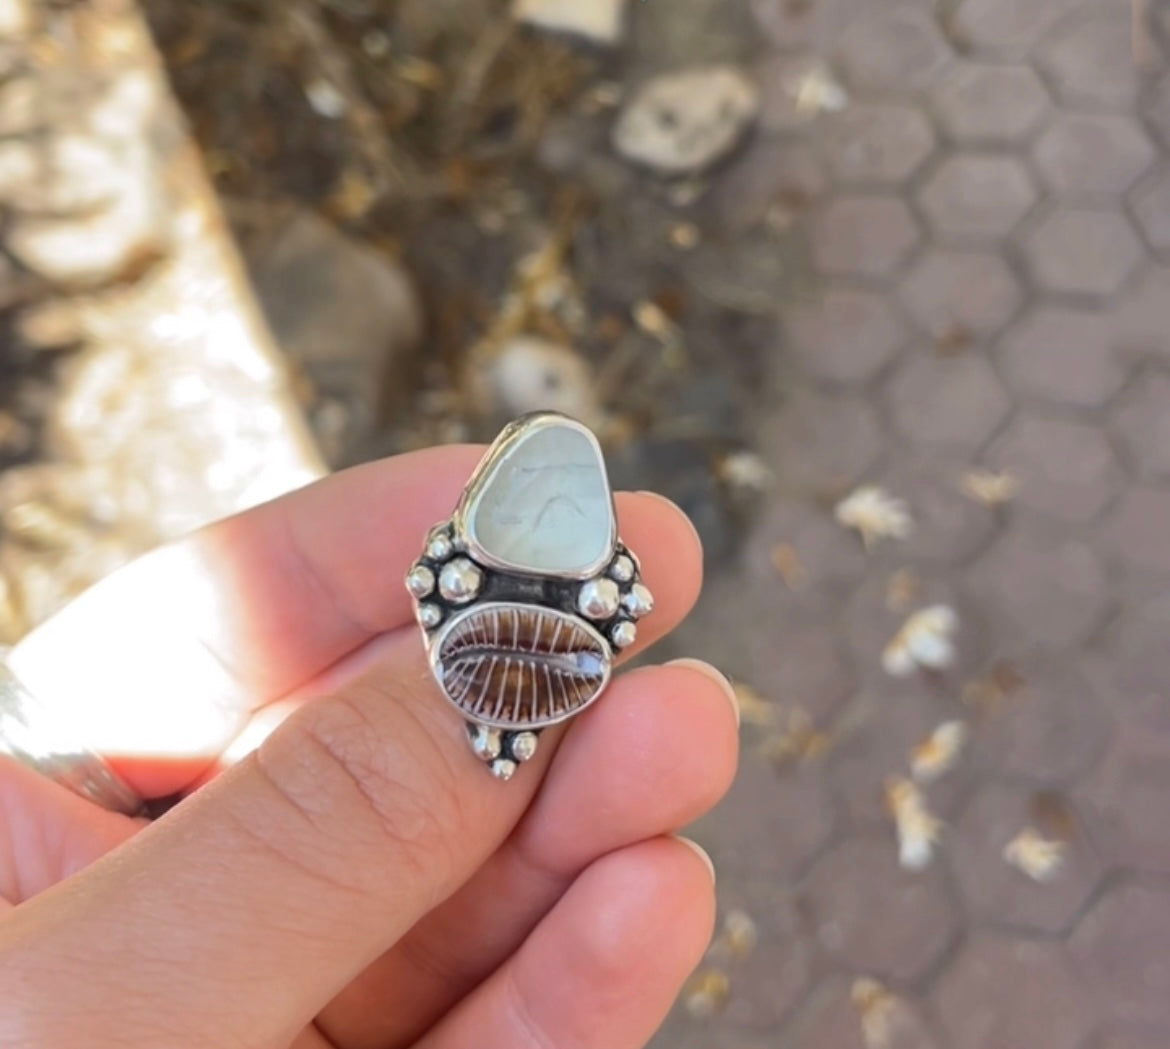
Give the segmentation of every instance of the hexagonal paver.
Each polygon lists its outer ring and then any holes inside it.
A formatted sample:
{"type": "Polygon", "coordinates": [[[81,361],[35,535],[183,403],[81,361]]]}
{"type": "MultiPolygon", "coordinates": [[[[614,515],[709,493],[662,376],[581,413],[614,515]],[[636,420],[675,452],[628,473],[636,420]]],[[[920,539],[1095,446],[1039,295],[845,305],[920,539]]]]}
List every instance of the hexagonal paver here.
{"type": "Polygon", "coordinates": [[[1117,714],[1124,724],[1147,738],[1157,737],[1170,742],[1170,691],[1166,686],[1170,679],[1170,648],[1165,641],[1170,635],[1170,597],[1159,587],[1159,596],[1152,600],[1128,602],[1111,625],[1103,648],[1091,657],[1087,668],[1101,694],[1110,697],[1117,714]]]}
{"type": "Polygon", "coordinates": [[[1119,1021],[1170,1027],[1170,966],[1166,962],[1166,945],[1170,940],[1170,890],[1123,882],[1099,901],[1074,934],[1069,946],[1087,979],[1096,989],[1103,1006],[1119,1021]]]}
{"type": "Polygon", "coordinates": [[[893,0],[876,8],[866,4],[846,30],[839,47],[839,58],[851,86],[865,90],[920,89],[930,84],[952,58],[952,53],[941,32],[932,11],[911,0],[893,0]]]}
{"type": "Polygon", "coordinates": [[[933,100],[944,128],[953,139],[966,143],[1011,144],[1023,139],[1040,124],[1050,107],[1048,96],[1035,72],[1028,66],[1009,66],[962,62],[953,67],[933,94],[933,100]]]}
{"type": "Polygon", "coordinates": [[[818,948],[808,922],[800,912],[794,890],[778,886],[760,871],[757,878],[720,888],[720,904],[725,913],[734,908],[747,913],[754,921],[758,938],[750,957],[751,975],[741,980],[733,974],[734,991],[721,1018],[724,1024],[745,1029],[770,1030],[781,1024],[809,991],[822,965],[818,948]]]}
{"type": "Polygon", "coordinates": [[[1170,542],[1166,541],[1170,533],[1170,491],[1143,487],[1137,487],[1126,492],[1116,509],[1107,527],[1107,533],[1118,556],[1133,569],[1170,573],[1170,542]]]}
{"type": "Polygon", "coordinates": [[[793,767],[780,776],[763,756],[748,753],[740,763],[738,774],[724,804],[737,815],[733,821],[717,813],[702,820],[695,826],[695,836],[713,856],[717,868],[734,875],[753,876],[764,870],[776,881],[797,879],[833,837],[836,809],[816,767],[793,767]]]}
{"type": "Polygon", "coordinates": [[[1067,787],[1090,770],[1109,746],[1114,728],[1111,716],[1091,683],[1061,655],[1042,660],[1027,660],[1015,666],[1024,684],[994,707],[978,724],[974,744],[980,766],[1047,787],[1067,787]]]}
{"type": "MultiPolygon", "coordinates": [[[[790,1049],[875,1049],[875,1037],[865,1035],[862,1015],[853,1000],[850,986],[842,981],[834,981],[818,990],[785,1038],[784,1045],[790,1049]]],[[[893,1033],[889,1049],[940,1049],[938,1041],[920,1007],[904,997],[899,997],[891,1006],[889,1026],[893,1033]]]]}
{"type": "Polygon", "coordinates": [[[1001,344],[1002,371],[1010,386],[1018,393],[1053,403],[1090,408],[1102,406],[1120,390],[1126,379],[1126,371],[1113,348],[1114,330],[1107,317],[1091,310],[1039,305],[1028,311],[1008,329],[1001,344]]]}
{"type": "Polygon", "coordinates": [[[1144,1034],[1136,1032],[1122,1032],[1108,1035],[1099,1043],[1094,1043],[1093,1049],[1163,1049],[1163,1041],[1152,1034],[1144,1034]]]}
{"type": "Polygon", "coordinates": [[[920,240],[920,232],[916,221],[904,203],[893,196],[839,196],[812,220],[810,237],[814,258],[819,269],[829,275],[875,277],[894,274],[910,257],[920,240]]]}
{"type": "Polygon", "coordinates": [[[943,1028],[950,1034],[952,1049],[988,1049],[992,1046],[1055,1049],[1081,1049],[1096,1019],[1082,983],[1061,946],[1029,942],[986,933],[973,936],[943,974],[934,995],[943,1028]]]}
{"type": "Polygon", "coordinates": [[[843,639],[835,625],[801,625],[793,626],[773,635],[766,631],[754,630],[749,640],[750,680],[761,683],[783,710],[800,709],[821,725],[827,723],[852,695],[855,683],[850,661],[845,651],[843,639]]]}
{"type": "Polygon", "coordinates": [[[1098,515],[1119,488],[1121,474],[1110,444],[1099,427],[1025,412],[1018,415],[988,449],[984,459],[993,469],[1010,472],[1021,483],[1016,502],[1070,521],[1088,521],[1098,515]]]}
{"type": "Polygon", "coordinates": [[[888,550],[898,560],[953,566],[965,562],[985,546],[997,527],[996,515],[988,508],[974,502],[960,491],[959,479],[964,471],[957,464],[933,462],[915,459],[903,451],[878,472],[875,480],[907,503],[913,515],[913,529],[907,537],[888,550]]]}
{"type": "Polygon", "coordinates": [[[1154,178],[1139,187],[1133,194],[1133,211],[1140,230],[1147,242],[1155,251],[1162,252],[1170,251],[1170,171],[1162,171],[1154,178]]]}
{"type": "Polygon", "coordinates": [[[1163,874],[1170,873],[1170,822],[1164,817],[1170,802],[1170,748],[1165,737],[1146,733],[1135,727],[1128,727],[1119,733],[1107,756],[1083,791],[1096,834],[1116,861],[1138,871],[1163,874]]]}
{"type": "Polygon", "coordinates": [[[1136,361],[1148,356],[1170,362],[1170,266],[1147,265],[1138,276],[1118,297],[1113,308],[1108,313],[1108,320],[1113,329],[1112,339],[1127,361],[1136,361]]]}
{"type": "Polygon", "coordinates": [[[1033,647],[1070,648],[1085,642],[1099,626],[1108,607],[1108,578],[1101,560],[1090,546],[1074,538],[1062,538],[1034,524],[1017,521],[969,571],[970,588],[983,598],[997,636],[1018,651],[1033,647]]]}
{"type": "Polygon", "coordinates": [[[1036,192],[1024,166],[1016,158],[994,155],[958,155],[945,160],[922,187],[920,203],[931,224],[940,234],[966,237],[995,238],[1006,236],[1032,207],[1036,200],[1036,192]]]}
{"type": "Polygon", "coordinates": [[[902,300],[913,317],[931,337],[938,341],[957,338],[980,339],[990,337],[1014,314],[1021,300],[1021,291],[1013,273],[1001,256],[992,252],[931,249],[922,254],[913,264],[901,286],[902,300]]]}
{"type": "Polygon", "coordinates": [[[986,442],[1005,419],[1010,406],[1008,398],[987,361],[975,355],[945,358],[919,352],[906,361],[895,374],[887,390],[894,426],[917,445],[959,452],[973,452],[986,442]]]}
{"type": "Polygon", "coordinates": [[[1031,932],[1057,934],[1072,926],[1105,874],[1100,860],[1088,843],[1078,817],[1068,805],[1060,804],[1059,826],[1046,826],[1048,809],[1059,803],[1028,789],[989,782],[972,799],[948,836],[948,853],[962,893],[976,920],[1016,927],[1031,932]],[[1004,849],[1026,827],[1052,839],[1066,842],[1063,866],[1046,882],[1037,882],[1004,860],[1004,849]]]}
{"type": "Polygon", "coordinates": [[[1164,144],[1170,144],[1170,73],[1166,73],[1151,94],[1149,102],[1145,112],[1148,122],[1152,125],[1164,144]]]}
{"type": "MultiPolygon", "coordinates": [[[[807,612],[812,591],[831,591],[843,595],[853,591],[866,572],[866,556],[858,537],[835,525],[826,506],[790,498],[776,498],[763,508],[747,541],[744,552],[747,564],[764,565],[769,563],[777,546],[783,545],[792,551],[799,563],[800,578],[794,583],[797,597],[807,612]]],[[[775,591],[777,579],[775,574],[769,572],[764,578],[764,586],[775,591]]],[[[754,584],[760,577],[753,572],[750,582],[754,584]]]]}
{"type": "Polygon", "coordinates": [[[1007,57],[1022,57],[1057,23],[1066,12],[1075,6],[1072,0],[961,0],[954,19],[954,29],[964,43],[977,50],[983,50],[1007,57]]]}
{"type": "Polygon", "coordinates": [[[896,185],[906,180],[918,170],[933,150],[934,134],[928,121],[920,109],[911,106],[858,102],[831,118],[826,127],[825,152],[831,170],[840,182],[896,185]]]}
{"type": "Polygon", "coordinates": [[[827,180],[821,160],[809,145],[784,140],[779,142],[761,137],[753,142],[724,172],[711,191],[711,201],[721,224],[734,233],[747,231],[760,225],[775,204],[797,212],[815,206],[827,189],[827,180]]]}
{"type": "Polygon", "coordinates": [[[1127,116],[1076,114],[1061,114],[1039,139],[1035,149],[1035,161],[1042,178],[1053,191],[1062,194],[1120,194],[1130,189],[1154,161],[1156,154],[1153,146],[1136,120],[1127,116]]]}
{"type": "Polygon", "coordinates": [[[1118,212],[1060,208],[1048,215],[1030,232],[1024,244],[1025,255],[1034,277],[1042,287],[1052,292],[1079,295],[1107,296],[1117,292],[1136,268],[1143,256],[1141,243],[1123,215],[1118,212]]]}
{"type": "Polygon", "coordinates": [[[792,353],[802,370],[812,377],[841,384],[863,384],[875,376],[895,355],[907,339],[905,327],[887,296],[862,290],[830,288],[810,302],[799,303],[785,314],[782,319],[792,353]]]}
{"type": "Polygon", "coordinates": [[[874,407],[862,396],[829,396],[801,390],[785,399],[763,426],[760,443],[788,491],[809,494],[847,491],[882,454],[884,443],[882,428],[874,407]]]}
{"type": "MultiPolygon", "coordinates": [[[[1134,61],[1133,42],[1133,24],[1128,11],[1116,7],[1112,12],[1067,21],[1048,38],[1038,52],[1039,64],[1053,84],[1058,98],[1064,105],[1119,109],[1132,106],[1137,100],[1143,85],[1142,68],[1134,61]]],[[[1151,36],[1147,45],[1156,47],[1151,36]]]]}
{"type": "MultiPolygon", "coordinates": [[[[888,777],[906,774],[912,749],[924,742],[943,721],[961,718],[966,711],[949,695],[934,695],[931,682],[892,682],[887,680],[864,690],[840,716],[841,734],[827,761],[826,776],[834,793],[855,825],[869,826],[884,833],[893,833],[885,801],[884,786],[888,777]]],[[[936,815],[948,820],[958,809],[971,785],[974,768],[965,756],[955,768],[927,788],[928,805],[936,815]]]]}
{"type": "Polygon", "coordinates": [[[1112,428],[1124,447],[1130,462],[1141,476],[1153,479],[1170,479],[1170,375],[1156,370],[1144,376],[1121,395],[1114,410],[1112,428]]]}
{"type": "Polygon", "coordinates": [[[897,849],[892,832],[886,835],[869,834],[853,837],[819,861],[809,875],[807,903],[819,942],[829,955],[853,970],[908,984],[922,977],[944,953],[958,931],[956,910],[941,871],[937,868],[914,874],[903,871],[897,864],[897,849]]]}

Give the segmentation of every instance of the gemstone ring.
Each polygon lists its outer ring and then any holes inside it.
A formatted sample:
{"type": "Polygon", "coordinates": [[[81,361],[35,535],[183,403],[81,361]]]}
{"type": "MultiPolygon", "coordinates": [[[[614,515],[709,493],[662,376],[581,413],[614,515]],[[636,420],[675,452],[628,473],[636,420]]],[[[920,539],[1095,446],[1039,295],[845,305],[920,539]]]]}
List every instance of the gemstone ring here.
{"type": "Polygon", "coordinates": [[[653,610],[653,597],[641,580],[638,559],[618,538],[613,499],[599,442],[587,426],[558,413],[544,412],[523,417],[504,429],[476,468],[451,518],[429,532],[423,552],[406,575],[434,675],[444,695],[465,717],[471,748],[497,778],[508,779],[535,754],[540,730],[575,716],[599,698],[609,681],[615,656],[636,641],[638,620],[653,610]]]}

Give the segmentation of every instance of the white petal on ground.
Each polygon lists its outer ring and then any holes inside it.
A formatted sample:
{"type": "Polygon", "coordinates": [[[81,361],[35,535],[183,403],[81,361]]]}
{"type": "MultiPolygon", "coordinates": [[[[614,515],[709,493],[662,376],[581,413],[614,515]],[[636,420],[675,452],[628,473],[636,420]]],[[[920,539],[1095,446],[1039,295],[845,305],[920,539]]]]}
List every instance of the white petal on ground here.
{"type": "Polygon", "coordinates": [[[914,748],[911,757],[911,771],[914,779],[921,783],[933,782],[954,767],[968,738],[968,729],[964,722],[955,720],[941,723],[927,739],[914,748]]]}
{"type": "Polygon", "coordinates": [[[1058,840],[1046,839],[1035,829],[1028,827],[1021,830],[1005,847],[1003,853],[1004,860],[1036,882],[1049,882],[1058,874],[1063,864],[1067,848],[1066,843],[1058,840]]]}
{"type": "Polygon", "coordinates": [[[835,510],[835,517],[840,524],[858,531],[867,550],[880,540],[885,538],[906,539],[913,530],[913,520],[906,503],[902,500],[891,495],[885,489],[875,485],[866,485],[857,489],[838,504],[835,510]]]}
{"type": "Polygon", "coordinates": [[[887,673],[897,677],[909,676],[917,668],[944,669],[954,661],[956,651],[953,638],[959,627],[958,614],[947,605],[936,605],[921,610],[910,616],[883,652],[882,663],[887,673]]]}

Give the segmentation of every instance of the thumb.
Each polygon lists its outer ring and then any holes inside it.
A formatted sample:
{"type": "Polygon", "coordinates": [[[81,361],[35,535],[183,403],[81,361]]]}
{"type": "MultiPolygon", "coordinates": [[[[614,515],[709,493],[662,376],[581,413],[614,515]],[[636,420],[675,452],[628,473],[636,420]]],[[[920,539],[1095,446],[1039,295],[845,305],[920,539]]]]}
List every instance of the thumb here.
{"type": "Polygon", "coordinates": [[[11,912],[0,923],[0,1043],[39,1047],[85,1044],[156,1048],[163,1044],[285,1047],[336,993],[470,876],[506,835],[531,798],[551,748],[550,743],[507,785],[491,779],[467,748],[460,718],[438,694],[414,636],[401,633],[383,641],[377,669],[336,696],[308,705],[282,725],[257,751],[92,867],[11,912]]]}

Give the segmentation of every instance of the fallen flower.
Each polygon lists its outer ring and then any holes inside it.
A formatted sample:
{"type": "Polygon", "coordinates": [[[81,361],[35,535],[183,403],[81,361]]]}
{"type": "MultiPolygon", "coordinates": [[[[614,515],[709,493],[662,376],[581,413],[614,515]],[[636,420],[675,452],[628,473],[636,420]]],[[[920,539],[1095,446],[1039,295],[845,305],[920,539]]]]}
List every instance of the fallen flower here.
{"type": "Polygon", "coordinates": [[[1065,842],[1045,838],[1033,828],[1025,827],[1005,847],[1003,853],[1004,860],[1036,882],[1047,882],[1053,879],[1063,865],[1067,847],[1065,842]]]}
{"type": "Polygon", "coordinates": [[[933,851],[944,824],[928,811],[924,797],[918,787],[911,780],[896,776],[887,781],[885,790],[887,806],[895,822],[899,843],[899,863],[906,870],[921,871],[929,865],[933,857],[933,851]]]}
{"type": "Polygon", "coordinates": [[[931,783],[953,768],[968,738],[968,729],[964,722],[956,720],[941,723],[928,738],[914,748],[911,754],[911,771],[914,779],[920,783],[931,783]]]}
{"type": "Polygon", "coordinates": [[[957,613],[947,605],[935,605],[912,614],[883,651],[882,664],[887,673],[896,677],[907,677],[920,667],[932,669],[944,669],[954,661],[955,655],[954,637],[959,625],[957,613]]]}
{"type": "Polygon", "coordinates": [[[891,495],[878,485],[866,485],[857,489],[838,504],[835,510],[836,520],[845,527],[853,528],[859,532],[867,551],[879,540],[885,538],[906,539],[913,531],[913,521],[905,502],[891,495]]]}

